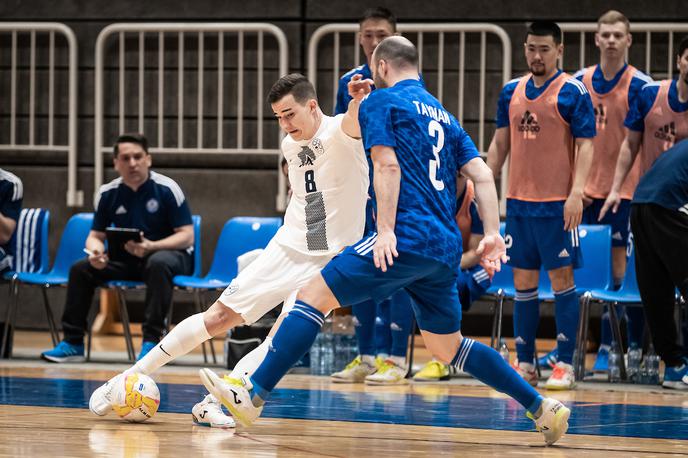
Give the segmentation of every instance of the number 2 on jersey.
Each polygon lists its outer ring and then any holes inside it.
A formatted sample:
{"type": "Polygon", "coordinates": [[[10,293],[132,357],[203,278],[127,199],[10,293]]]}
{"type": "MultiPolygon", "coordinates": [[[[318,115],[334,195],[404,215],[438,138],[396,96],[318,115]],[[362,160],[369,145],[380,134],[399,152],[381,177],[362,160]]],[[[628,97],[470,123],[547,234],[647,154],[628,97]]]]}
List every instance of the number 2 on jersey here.
{"type": "Polygon", "coordinates": [[[438,191],[442,191],[445,186],[442,180],[436,178],[440,167],[440,159],[439,154],[444,145],[444,131],[440,123],[432,119],[428,126],[428,132],[430,136],[437,139],[437,144],[432,146],[434,158],[429,161],[429,178],[434,187],[438,191]]]}

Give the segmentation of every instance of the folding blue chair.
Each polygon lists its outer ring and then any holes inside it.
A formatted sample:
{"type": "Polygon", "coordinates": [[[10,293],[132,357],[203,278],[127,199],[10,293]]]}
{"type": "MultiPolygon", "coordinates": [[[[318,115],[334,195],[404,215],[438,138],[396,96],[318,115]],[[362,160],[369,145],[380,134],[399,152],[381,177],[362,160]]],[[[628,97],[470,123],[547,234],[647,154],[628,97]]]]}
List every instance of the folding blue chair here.
{"type": "MultiPolygon", "coordinates": [[[[14,255],[10,269],[4,273],[2,279],[9,282],[9,298],[0,355],[4,355],[6,350],[9,349],[8,353],[11,357],[11,329],[10,325],[14,320],[16,312],[16,302],[12,299],[16,297],[18,285],[16,279],[20,272],[37,273],[44,273],[49,267],[48,233],[50,214],[49,210],[40,208],[26,208],[21,210],[15,231],[12,240],[14,255]]],[[[50,327],[54,342],[55,341],[54,328],[50,327]]]]}
{"type": "MultiPolygon", "coordinates": [[[[145,289],[146,286],[144,282],[131,280],[111,280],[105,286],[105,288],[115,290],[118,296],[119,308],[125,342],[127,350],[128,359],[133,362],[135,359],[135,355],[125,294],[126,290],[138,290],[145,289]]],[[[201,268],[201,216],[193,214],[192,219],[194,230],[194,273],[200,272],[201,268]]],[[[92,338],[90,328],[87,338],[87,349],[86,360],[90,361],[91,343],[92,338]]],[[[169,327],[172,313],[172,305],[171,303],[165,322],[166,327],[169,327]]]]}
{"type": "MultiPolygon", "coordinates": [[[[627,267],[623,284],[619,290],[613,292],[610,281],[606,288],[590,288],[584,295],[581,302],[581,309],[578,332],[577,349],[577,354],[581,356],[576,363],[576,379],[581,380],[585,375],[585,345],[587,341],[590,307],[593,301],[602,304],[610,304],[609,311],[612,330],[616,342],[622,342],[619,319],[616,313],[616,304],[641,304],[641,299],[637,284],[635,266],[635,250],[632,250],[627,262],[627,267]]],[[[621,378],[626,379],[625,363],[621,357],[621,378]]]]}
{"type": "Polygon", "coordinates": [[[13,305],[15,309],[18,300],[19,286],[23,284],[38,286],[41,288],[53,345],[57,345],[60,339],[49,303],[47,291],[50,287],[61,286],[67,286],[70,267],[78,260],[83,257],[83,249],[87,236],[91,229],[93,218],[93,213],[80,213],[71,217],[68,221],[63,232],[52,269],[48,272],[19,272],[15,277],[16,286],[13,292],[13,305]]]}
{"type": "MultiPolygon", "coordinates": [[[[283,222],[279,217],[235,217],[226,222],[219,237],[210,269],[205,277],[200,277],[200,270],[195,272],[193,276],[177,276],[173,279],[175,287],[193,293],[196,312],[200,313],[204,311],[202,294],[208,291],[224,290],[236,276],[238,271],[237,258],[246,252],[265,247],[275,234],[283,222]]],[[[210,347],[214,363],[216,363],[216,356],[211,340],[210,347]]],[[[206,350],[203,346],[204,358],[207,362],[206,350]]]]}

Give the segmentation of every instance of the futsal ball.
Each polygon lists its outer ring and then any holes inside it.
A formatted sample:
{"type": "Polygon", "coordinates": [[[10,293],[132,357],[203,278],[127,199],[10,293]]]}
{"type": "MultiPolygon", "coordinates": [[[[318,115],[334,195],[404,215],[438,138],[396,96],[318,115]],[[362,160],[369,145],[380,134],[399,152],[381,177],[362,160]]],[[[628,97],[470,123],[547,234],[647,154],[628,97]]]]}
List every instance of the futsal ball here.
{"type": "Polygon", "coordinates": [[[120,418],[130,422],[143,422],[154,416],[158,409],[160,401],[160,395],[159,390],[155,382],[148,376],[138,373],[128,374],[114,389],[112,403],[113,409],[120,418]]]}

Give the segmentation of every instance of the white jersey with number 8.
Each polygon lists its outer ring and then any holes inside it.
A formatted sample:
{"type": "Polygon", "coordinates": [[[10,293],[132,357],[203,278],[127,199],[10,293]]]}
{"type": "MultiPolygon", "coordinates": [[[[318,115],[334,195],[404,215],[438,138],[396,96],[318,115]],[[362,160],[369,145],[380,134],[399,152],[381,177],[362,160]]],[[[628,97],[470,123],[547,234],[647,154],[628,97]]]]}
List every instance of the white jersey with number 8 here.
{"type": "Polygon", "coordinates": [[[358,241],[362,237],[365,223],[365,209],[369,184],[368,165],[361,140],[353,139],[343,132],[341,126],[344,114],[333,117],[323,115],[319,129],[310,141],[295,141],[287,135],[282,142],[282,151],[288,163],[289,177],[292,189],[292,195],[284,217],[284,224],[273,239],[278,243],[306,254],[337,254],[341,249],[358,241]]]}

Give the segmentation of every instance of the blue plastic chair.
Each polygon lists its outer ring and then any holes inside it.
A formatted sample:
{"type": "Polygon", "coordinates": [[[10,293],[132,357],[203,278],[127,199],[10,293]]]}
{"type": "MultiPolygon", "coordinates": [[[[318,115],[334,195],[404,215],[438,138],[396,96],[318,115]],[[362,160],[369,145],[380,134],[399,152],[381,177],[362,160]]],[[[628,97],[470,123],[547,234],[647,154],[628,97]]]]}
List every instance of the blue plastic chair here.
{"type": "MultiPolygon", "coordinates": [[[[200,272],[195,272],[193,276],[176,276],[173,280],[176,287],[193,294],[196,312],[201,314],[205,309],[202,295],[208,291],[222,290],[228,286],[238,273],[237,258],[246,252],[265,247],[276,233],[282,223],[281,217],[236,217],[227,221],[223,227],[216,246],[212,263],[209,272],[204,277],[200,277],[200,272]]],[[[216,356],[211,339],[210,346],[214,364],[216,362],[216,356]]],[[[204,358],[207,362],[206,350],[203,345],[204,358]]]]}
{"type": "Polygon", "coordinates": [[[14,320],[16,312],[16,304],[14,300],[18,286],[16,279],[20,272],[43,273],[49,269],[49,258],[48,233],[50,214],[49,210],[40,208],[26,208],[21,210],[12,241],[14,253],[10,270],[3,273],[2,279],[10,282],[8,305],[0,354],[4,356],[6,349],[10,349],[9,353],[11,357],[11,324],[14,320]]]}
{"type": "MultiPolygon", "coordinates": [[[[584,355],[588,332],[588,325],[591,305],[596,302],[600,304],[612,304],[609,308],[610,321],[615,342],[621,342],[620,320],[616,313],[616,304],[641,304],[641,299],[637,284],[635,265],[635,250],[632,249],[627,261],[627,266],[624,280],[620,289],[616,291],[612,290],[611,283],[605,288],[591,288],[585,293],[581,302],[581,309],[578,332],[577,351],[578,355],[584,355]]],[[[582,379],[585,373],[585,357],[578,358],[576,370],[577,378],[582,379]]],[[[621,360],[621,377],[625,380],[625,365],[622,357],[621,360]]]]}
{"type": "MultiPolygon", "coordinates": [[[[115,290],[118,297],[119,308],[125,342],[127,350],[127,354],[130,361],[135,361],[135,355],[125,294],[126,290],[141,289],[145,289],[145,282],[133,280],[113,280],[106,283],[105,288],[115,290]]],[[[194,273],[199,273],[201,269],[201,225],[202,219],[200,215],[193,215],[192,220],[194,232],[194,273]]],[[[89,329],[87,340],[87,349],[86,360],[90,361],[91,343],[92,337],[89,329]]],[[[172,301],[164,324],[169,327],[172,314],[172,301]]]]}
{"type": "MultiPolygon", "coordinates": [[[[582,268],[575,271],[576,287],[577,293],[581,295],[590,290],[609,290],[612,284],[611,275],[611,231],[609,226],[599,225],[580,225],[579,230],[579,237],[581,248],[586,260],[582,268]]],[[[491,345],[499,345],[501,334],[503,303],[505,299],[514,299],[515,293],[511,268],[508,264],[494,276],[492,287],[487,292],[495,295],[497,302],[494,309],[493,326],[491,345]]],[[[548,273],[541,269],[538,287],[540,301],[554,301],[554,295],[548,273]]],[[[499,230],[504,231],[501,225],[499,230]]]]}
{"type": "Polygon", "coordinates": [[[40,287],[43,295],[44,304],[54,346],[59,342],[59,337],[52,312],[49,303],[47,291],[50,287],[61,286],[67,286],[70,268],[77,261],[84,256],[83,249],[87,237],[92,227],[93,213],[80,213],[71,217],[68,221],[63,232],[52,269],[48,272],[18,272],[15,278],[16,287],[13,293],[15,308],[17,303],[20,285],[31,285],[40,287]]]}

